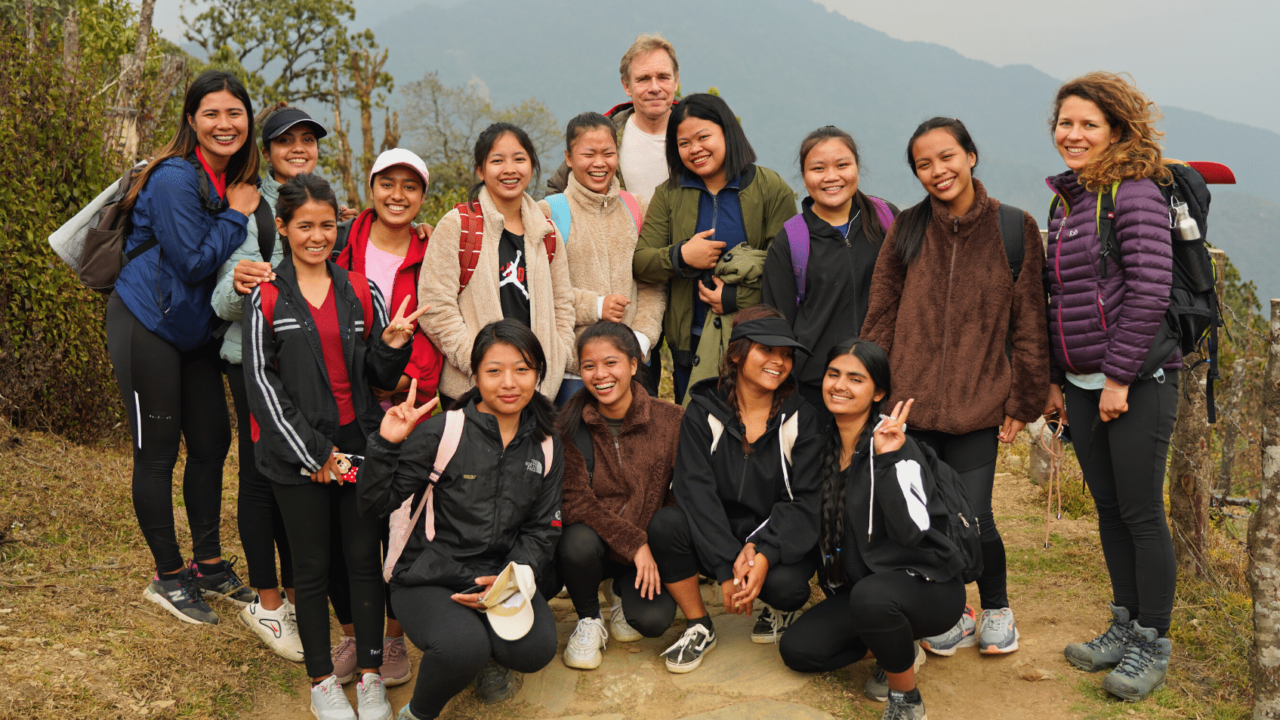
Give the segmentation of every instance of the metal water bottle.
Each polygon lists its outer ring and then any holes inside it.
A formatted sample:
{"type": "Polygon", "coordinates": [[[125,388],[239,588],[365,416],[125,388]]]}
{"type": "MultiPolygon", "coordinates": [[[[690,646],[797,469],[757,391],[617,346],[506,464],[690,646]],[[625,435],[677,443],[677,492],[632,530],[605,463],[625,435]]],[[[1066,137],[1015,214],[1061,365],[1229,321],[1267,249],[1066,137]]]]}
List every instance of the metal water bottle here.
{"type": "Polygon", "coordinates": [[[1174,200],[1173,207],[1175,214],[1174,225],[1181,240],[1186,241],[1192,241],[1201,239],[1201,233],[1197,222],[1190,215],[1186,203],[1178,200],[1174,200]]]}

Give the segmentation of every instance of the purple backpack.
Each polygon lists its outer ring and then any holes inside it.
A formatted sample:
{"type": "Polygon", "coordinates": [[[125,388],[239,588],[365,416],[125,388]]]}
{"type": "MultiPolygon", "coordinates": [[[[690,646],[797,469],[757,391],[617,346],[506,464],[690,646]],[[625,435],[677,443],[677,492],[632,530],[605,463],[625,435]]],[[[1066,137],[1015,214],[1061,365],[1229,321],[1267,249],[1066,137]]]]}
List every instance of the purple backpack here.
{"type": "MultiPolygon", "coordinates": [[[[797,308],[804,302],[807,284],[807,268],[810,250],[810,235],[802,212],[787,220],[783,226],[786,231],[790,248],[793,271],[797,291],[796,304],[797,308]]],[[[882,228],[886,234],[895,219],[887,203],[878,197],[867,195],[874,207],[882,228]]]]}

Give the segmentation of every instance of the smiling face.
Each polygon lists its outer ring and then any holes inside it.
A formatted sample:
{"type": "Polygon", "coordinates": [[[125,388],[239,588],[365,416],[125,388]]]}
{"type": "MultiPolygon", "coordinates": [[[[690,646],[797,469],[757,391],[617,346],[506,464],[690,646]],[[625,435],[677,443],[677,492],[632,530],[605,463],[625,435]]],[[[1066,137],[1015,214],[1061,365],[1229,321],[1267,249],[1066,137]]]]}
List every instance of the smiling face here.
{"type": "Polygon", "coordinates": [[[1074,96],[1067,96],[1059,107],[1054,136],[1055,145],[1069,169],[1078,172],[1120,138],[1120,129],[1111,127],[1101,109],[1093,101],[1074,96]]]}
{"type": "Polygon", "coordinates": [[[575,179],[590,191],[600,194],[606,193],[617,171],[618,165],[618,153],[616,143],[611,132],[607,128],[597,127],[582,132],[573,143],[571,150],[566,152],[566,162],[572,171],[575,179]]]}
{"type": "Polygon", "coordinates": [[[622,417],[630,406],[632,399],[631,381],[638,368],[637,360],[630,357],[608,340],[596,339],[586,343],[581,351],[579,369],[582,380],[588,391],[596,400],[602,413],[609,417],[622,417]]]}
{"type": "Polygon", "coordinates": [[[672,111],[672,102],[679,83],[678,75],[674,72],[672,60],[666,51],[660,48],[634,58],[629,69],[629,78],[622,83],[624,90],[633,103],[635,112],[652,121],[657,121],[672,111]]]}
{"type": "Polygon", "coordinates": [[[288,129],[269,142],[268,148],[262,152],[270,167],[274,179],[281,184],[300,174],[314,172],[318,158],[318,141],[312,128],[308,125],[301,123],[288,129]]]}
{"type": "Polygon", "coordinates": [[[412,222],[420,210],[424,199],[425,189],[421,176],[405,166],[392,166],[375,176],[371,190],[373,206],[379,222],[390,227],[402,227],[412,222]]]}
{"type": "Polygon", "coordinates": [[[476,409],[503,418],[517,417],[531,400],[538,381],[538,373],[513,345],[499,342],[491,346],[486,352],[474,379],[481,398],[476,409]]]}
{"type": "Polygon", "coordinates": [[[684,166],[708,184],[718,180],[723,181],[724,165],[726,150],[724,133],[720,126],[710,120],[689,116],[678,125],[676,139],[679,155],[684,166]]]}
{"type": "Polygon", "coordinates": [[[195,113],[186,119],[196,133],[197,142],[206,160],[216,173],[223,171],[230,160],[243,146],[249,137],[249,118],[243,103],[227,90],[221,90],[204,95],[195,113]]]}
{"type": "Polygon", "coordinates": [[[916,139],[912,146],[913,162],[918,179],[929,194],[945,203],[956,216],[963,215],[972,204],[975,192],[973,187],[971,170],[977,159],[974,154],[965,152],[953,134],[947,129],[939,128],[929,132],[916,139]]]}
{"type": "Polygon", "coordinates": [[[864,364],[855,356],[847,353],[838,356],[829,364],[823,379],[822,390],[824,404],[832,415],[841,417],[848,416],[856,417],[869,415],[872,403],[883,399],[885,392],[876,388],[864,364]]]}
{"type": "Polygon", "coordinates": [[[794,362],[793,349],[786,347],[770,347],[754,342],[751,349],[739,365],[738,384],[744,388],[751,387],[757,391],[771,393],[777,390],[790,374],[794,362]]]}
{"type": "Polygon", "coordinates": [[[310,200],[296,210],[287,224],[280,218],[276,218],[277,229],[287,239],[295,267],[323,265],[329,257],[337,236],[337,220],[335,208],[328,203],[314,200],[310,200]]]}
{"type": "Polygon", "coordinates": [[[507,132],[498,137],[488,154],[482,167],[476,169],[477,176],[485,185],[495,202],[500,205],[519,201],[530,181],[532,174],[532,165],[531,158],[514,134],[507,132]]]}
{"type": "Polygon", "coordinates": [[[859,182],[859,172],[854,152],[842,139],[832,138],[820,142],[811,149],[804,161],[803,178],[806,189],[816,205],[834,214],[848,217],[859,182]]]}

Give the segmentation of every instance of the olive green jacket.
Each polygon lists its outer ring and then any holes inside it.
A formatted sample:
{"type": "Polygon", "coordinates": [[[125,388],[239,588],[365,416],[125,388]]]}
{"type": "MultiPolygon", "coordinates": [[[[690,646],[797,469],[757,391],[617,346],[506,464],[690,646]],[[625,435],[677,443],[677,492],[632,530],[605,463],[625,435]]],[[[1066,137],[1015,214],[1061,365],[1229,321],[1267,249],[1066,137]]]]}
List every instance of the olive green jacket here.
{"type": "MultiPolygon", "coordinates": [[[[736,286],[736,301],[739,308],[749,307],[761,302],[764,262],[769,250],[749,248],[740,245],[721,255],[713,273],[728,286],[736,286]]],[[[689,381],[689,387],[704,379],[717,376],[719,372],[719,359],[727,350],[732,329],[732,312],[721,315],[709,311],[706,316],[697,354],[702,360],[693,367],[689,381]],[[708,360],[712,357],[718,359],[713,363],[708,360]]],[[[683,404],[687,407],[692,394],[686,393],[683,404]]]]}

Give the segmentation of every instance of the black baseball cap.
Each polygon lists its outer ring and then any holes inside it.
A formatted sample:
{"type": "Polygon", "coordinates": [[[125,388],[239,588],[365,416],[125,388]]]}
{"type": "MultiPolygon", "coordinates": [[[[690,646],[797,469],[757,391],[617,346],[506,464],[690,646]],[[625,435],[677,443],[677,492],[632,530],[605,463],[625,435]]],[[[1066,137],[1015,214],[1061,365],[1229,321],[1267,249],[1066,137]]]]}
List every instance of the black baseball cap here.
{"type": "Polygon", "coordinates": [[[768,347],[789,347],[809,355],[813,353],[795,338],[791,327],[784,319],[771,317],[750,320],[738,324],[733,328],[730,338],[730,342],[742,339],[747,339],[768,347]]]}
{"type": "Polygon", "coordinates": [[[282,109],[268,117],[263,126],[262,135],[264,143],[271,141],[299,123],[306,123],[312,126],[317,140],[327,136],[328,130],[324,125],[310,117],[306,112],[300,109],[290,107],[282,109]]]}

